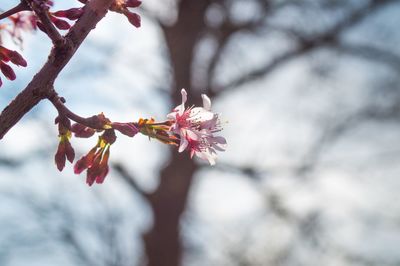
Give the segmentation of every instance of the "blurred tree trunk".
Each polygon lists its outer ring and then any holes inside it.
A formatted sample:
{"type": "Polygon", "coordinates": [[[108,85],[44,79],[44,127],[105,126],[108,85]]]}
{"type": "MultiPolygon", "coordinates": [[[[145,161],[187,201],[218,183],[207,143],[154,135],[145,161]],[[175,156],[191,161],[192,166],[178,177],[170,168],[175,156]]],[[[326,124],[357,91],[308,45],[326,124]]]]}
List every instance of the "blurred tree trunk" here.
{"type": "MultiPolygon", "coordinates": [[[[182,246],[179,228],[181,216],[185,209],[188,196],[193,177],[197,167],[193,160],[190,159],[187,153],[179,154],[175,151],[169,153],[170,159],[168,163],[160,172],[160,183],[158,187],[150,196],[150,203],[153,214],[153,226],[144,236],[145,249],[149,266],[174,266],[181,265],[182,251],[182,246]]],[[[180,92],[181,88],[186,88],[189,94],[192,89],[191,72],[194,51],[199,38],[204,26],[204,14],[210,1],[184,0],[179,3],[179,14],[177,22],[171,26],[162,26],[170,58],[170,62],[173,69],[173,82],[171,90],[172,103],[177,104],[181,101],[181,96],[180,92]]],[[[197,104],[200,102],[200,96],[191,97],[191,104],[197,104]]]]}

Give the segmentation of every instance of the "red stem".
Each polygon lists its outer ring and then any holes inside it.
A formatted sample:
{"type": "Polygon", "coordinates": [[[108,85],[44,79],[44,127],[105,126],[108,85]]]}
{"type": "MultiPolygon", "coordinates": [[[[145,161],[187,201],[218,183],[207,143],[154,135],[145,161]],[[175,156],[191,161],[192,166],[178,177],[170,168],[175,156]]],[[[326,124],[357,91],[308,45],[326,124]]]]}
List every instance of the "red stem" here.
{"type": "Polygon", "coordinates": [[[50,97],[47,98],[50,100],[57,110],[60,116],[64,116],[76,122],[93,129],[100,130],[104,130],[103,124],[98,124],[98,119],[94,119],[96,116],[91,117],[87,118],[82,117],[76,114],[66,107],[63,100],[57,94],[53,89],[53,91],[50,97]]]}

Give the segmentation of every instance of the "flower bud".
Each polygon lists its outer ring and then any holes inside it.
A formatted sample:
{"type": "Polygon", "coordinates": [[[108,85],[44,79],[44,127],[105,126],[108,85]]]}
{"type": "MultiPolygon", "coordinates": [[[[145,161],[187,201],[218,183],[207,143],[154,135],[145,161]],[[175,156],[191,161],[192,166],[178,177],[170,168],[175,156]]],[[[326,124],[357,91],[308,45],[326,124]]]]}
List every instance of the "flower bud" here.
{"type": "Polygon", "coordinates": [[[25,60],[19,53],[15,51],[9,50],[7,54],[7,55],[12,63],[16,65],[25,67],[27,66],[27,62],[25,60]]]}
{"type": "Polygon", "coordinates": [[[65,143],[64,141],[60,141],[57,151],[55,155],[55,162],[57,167],[59,171],[62,171],[65,166],[66,161],[65,152],[65,143]]]}
{"type": "Polygon", "coordinates": [[[1,71],[7,79],[11,80],[15,80],[16,78],[16,76],[12,68],[8,65],[2,62],[0,62],[0,69],[1,71]]]}
{"type": "Polygon", "coordinates": [[[97,145],[96,147],[92,148],[86,156],[84,156],[76,162],[74,168],[74,172],[75,174],[79,174],[92,165],[93,163],[94,158],[96,154],[97,149],[97,145]]]}
{"type": "Polygon", "coordinates": [[[75,153],[73,148],[70,142],[68,141],[69,140],[65,141],[65,153],[66,157],[70,163],[73,163],[75,157],[75,153]]]}
{"type": "Polygon", "coordinates": [[[134,26],[138,28],[141,26],[141,18],[138,14],[131,12],[127,11],[125,12],[124,13],[124,14],[127,18],[130,23],[134,26]]]}
{"type": "Polygon", "coordinates": [[[135,123],[123,123],[115,122],[113,123],[112,124],[112,128],[117,130],[123,134],[128,136],[131,137],[135,136],[139,131],[137,127],[133,124],[135,123]]]}
{"type": "Polygon", "coordinates": [[[106,144],[110,144],[110,145],[114,143],[116,141],[116,137],[115,132],[113,129],[108,129],[107,131],[106,129],[100,138],[102,138],[100,139],[106,142],[106,144]]]}
{"type": "Polygon", "coordinates": [[[95,131],[94,129],[90,128],[78,123],[76,123],[72,125],[71,130],[74,133],[75,137],[84,138],[88,138],[94,135],[95,131]]]}
{"type": "Polygon", "coordinates": [[[63,20],[55,18],[56,17],[52,17],[52,21],[57,28],[61,30],[66,30],[70,29],[71,25],[70,27],[69,23],[63,20]]]}
{"type": "Polygon", "coordinates": [[[96,153],[96,155],[94,159],[93,164],[88,168],[87,172],[87,176],[86,183],[90,186],[93,184],[97,177],[101,172],[100,166],[101,158],[101,151],[100,153],[96,153]]]}
{"type": "Polygon", "coordinates": [[[138,0],[127,0],[125,4],[126,7],[129,8],[135,8],[141,5],[142,3],[142,1],[138,0]]]}
{"type": "Polygon", "coordinates": [[[66,10],[62,10],[52,13],[53,15],[57,17],[61,17],[66,18],[70,20],[76,20],[80,18],[82,16],[83,12],[83,8],[73,8],[66,10]]]}

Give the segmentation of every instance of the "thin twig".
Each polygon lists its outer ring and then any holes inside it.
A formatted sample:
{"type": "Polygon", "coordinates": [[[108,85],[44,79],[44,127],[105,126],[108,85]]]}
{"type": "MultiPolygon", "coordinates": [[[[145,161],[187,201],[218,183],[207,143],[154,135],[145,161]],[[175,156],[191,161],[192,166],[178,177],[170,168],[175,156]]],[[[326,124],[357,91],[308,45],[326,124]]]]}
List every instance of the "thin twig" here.
{"type": "Polygon", "coordinates": [[[134,190],[141,196],[145,199],[149,201],[151,200],[151,194],[150,194],[142,189],[136,181],[134,177],[129,173],[123,165],[119,163],[115,163],[114,165],[113,163],[113,168],[117,171],[122,178],[122,179],[126,181],[130,187],[134,190]]]}
{"type": "Polygon", "coordinates": [[[54,92],[54,89],[49,92],[49,96],[47,97],[51,102],[57,110],[59,114],[68,118],[78,123],[96,130],[104,130],[103,123],[99,123],[97,116],[94,116],[86,118],[80,116],[71,111],[64,103],[65,102],[63,98],[59,97],[55,91],[54,92]]]}
{"type": "Polygon", "coordinates": [[[4,19],[10,16],[22,11],[26,11],[31,10],[29,6],[24,2],[21,2],[16,6],[12,8],[11,9],[6,11],[1,14],[0,15],[0,20],[4,19]]]}
{"type": "Polygon", "coordinates": [[[363,21],[367,17],[373,14],[389,4],[397,2],[394,0],[374,0],[365,6],[350,13],[347,17],[340,21],[334,26],[325,32],[318,35],[311,39],[306,38],[291,30],[289,33],[295,35],[299,42],[298,47],[279,56],[259,68],[255,69],[240,76],[224,84],[219,85],[212,89],[216,96],[220,91],[234,90],[245,84],[263,77],[270,73],[285,63],[289,62],[293,59],[300,57],[320,47],[328,45],[336,44],[339,38],[340,34],[363,21]]]}
{"type": "Polygon", "coordinates": [[[60,45],[64,42],[64,38],[62,36],[51,21],[48,13],[46,8],[45,8],[41,5],[37,4],[35,1],[29,0],[24,0],[31,8],[35,13],[36,15],[40,20],[45,30],[45,32],[49,37],[52,41],[54,45],[60,45]]]}

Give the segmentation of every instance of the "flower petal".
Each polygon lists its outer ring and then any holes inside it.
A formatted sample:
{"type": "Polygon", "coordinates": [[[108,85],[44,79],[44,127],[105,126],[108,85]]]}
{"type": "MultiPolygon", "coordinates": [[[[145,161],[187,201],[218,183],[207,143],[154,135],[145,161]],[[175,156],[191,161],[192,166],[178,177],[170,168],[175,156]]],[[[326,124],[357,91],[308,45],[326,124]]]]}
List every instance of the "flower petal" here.
{"type": "Polygon", "coordinates": [[[182,104],[178,106],[177,106],[176,110],[177,109],[179,115],[181,116],[184,112],[185,108],[185,104],[187,100],[187,93],[185,89],[183,89],[181,90],[182,100],[182,104]]]}
{"type": "Polygon", "coordinates": [[[185,138],[181,138],[180,146],[178,151],[181,153],[182,152],[186,149],[189,143],[187,139],[185,138]]]}
{"type": "Polygon", "coordinates": [[[212,110],[211,109],[211,101],[209,97],[207,95],[203,94],[201,96],[203,100],[203,105],[204,109],[206,109],[208,111],[212,110]]]}
{"type": "Polygon", "coordinates": [[[194,131],[190,130],[186,130],[186,136],[191,140],[198,140],[199,138],[199,137],[194,131]]]}
{"type": "Polygon", "coordinates": [[[220,136],[214,136],[213,139],[216,143],[223,144],[227,144],[226,139],[224,137],[220,136]]]}

